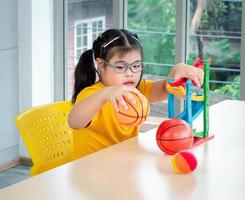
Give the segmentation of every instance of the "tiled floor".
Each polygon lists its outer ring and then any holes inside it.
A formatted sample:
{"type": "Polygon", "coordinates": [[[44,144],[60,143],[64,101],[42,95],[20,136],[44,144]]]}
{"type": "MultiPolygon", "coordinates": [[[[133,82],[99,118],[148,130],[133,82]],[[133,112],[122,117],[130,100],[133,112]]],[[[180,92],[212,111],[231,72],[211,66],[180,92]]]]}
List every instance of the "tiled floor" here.
{"type": "Polygon", "coordinates": [[[30,171],[30,167],[28,166],[27,166],[20,165],[13,168],[8,169],[1,172],[0,173],[0,189],[8,186],[21,181],[30,177],[29,175],[30,171]]]}

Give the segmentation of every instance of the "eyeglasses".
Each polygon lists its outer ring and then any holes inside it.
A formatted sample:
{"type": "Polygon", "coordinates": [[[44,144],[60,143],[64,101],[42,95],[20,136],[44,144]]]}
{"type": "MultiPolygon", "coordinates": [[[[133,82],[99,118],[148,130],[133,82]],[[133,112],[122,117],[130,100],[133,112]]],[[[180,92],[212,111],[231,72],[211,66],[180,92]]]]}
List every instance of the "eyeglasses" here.
{"type": "Polygon", "coordinates": [[[131,64],[129,64],[125,62],[121,61],[122,62],[117,62],[116,64],[112,64],[108,62],[105,60],[104,59],[105,64],[106,64],[111,67],[113,68],[116,73],[120,73],[120,74],[124,73],[129,69],[134,73],[138,73],[143,70],[143,65],[142,61],[138,60],[134,62],[131,64]]]}

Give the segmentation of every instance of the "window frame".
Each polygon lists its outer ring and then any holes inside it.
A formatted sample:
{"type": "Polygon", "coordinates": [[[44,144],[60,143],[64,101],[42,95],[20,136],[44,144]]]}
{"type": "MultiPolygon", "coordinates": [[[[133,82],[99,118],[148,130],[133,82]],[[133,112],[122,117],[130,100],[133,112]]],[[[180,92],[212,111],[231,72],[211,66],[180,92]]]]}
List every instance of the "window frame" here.
{"type": "Polygon", "coordinates": [[[241,46],[240,63],[240,100],[244,100],[245,102],[245,1],[242,1],[242,31],[241,46]]]}

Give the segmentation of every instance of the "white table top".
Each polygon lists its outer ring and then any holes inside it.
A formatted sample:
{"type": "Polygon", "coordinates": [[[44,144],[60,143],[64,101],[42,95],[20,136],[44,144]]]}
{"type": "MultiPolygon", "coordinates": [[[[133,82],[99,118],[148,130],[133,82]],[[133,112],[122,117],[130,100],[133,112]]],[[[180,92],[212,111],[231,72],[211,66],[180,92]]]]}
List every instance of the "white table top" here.
{"type": "MultiPolygon", "coordinates": [[[[156,130],[147,132],[101,151],[59,167],[37,176],[28,179],[21,182],[0,190],[0,199],[7,200],[15,199],[32,200],[36,199],[45,200],[52,200],[57,199],[61,200],[102,199],[112,199],[155,200],[159,199],[176,200],[229,199],[239,200],[245,198],[245,102],[227,100],[210,107],[210,132],[216,136],[213,139],[190,150],[195,154],[198,160],[198,167],[193,173],[182,175],[175,173],[171,168],[171,156],[165,155],[157,146],[155,138],[156,130]]],[[[198,124],[201,119],[197,119],[195,123],[198,124]]]]}

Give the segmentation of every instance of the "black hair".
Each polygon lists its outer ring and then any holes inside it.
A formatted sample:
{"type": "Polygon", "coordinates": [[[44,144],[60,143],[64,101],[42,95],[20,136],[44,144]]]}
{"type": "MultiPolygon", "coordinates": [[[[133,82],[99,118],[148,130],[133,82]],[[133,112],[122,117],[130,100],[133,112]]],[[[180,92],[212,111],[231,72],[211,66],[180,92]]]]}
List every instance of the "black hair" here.
{"type": "MultiPolygon", "coordinates": [[[[87,50],[83,52],[75,69],[74,76],[75,81],[74,85],[74,89],[72,99],[73,104],[76,100],[77,96],[81,90],[95,83],[96,79],[96,73],[99,75],[94,63],[96,58],[100,58],[107,61],[111,59],[115,54],[119,54],[120,58],[121,57],[134,50],[139,50],[141,54],[143,60],[143,49],[141,44],[137,35],[124,29],[108,29],[99,36],[93,43],[92,49],[87,50]]],[[[141,79],[142,77],[142,71],[141,73],[141,79]]]]}

